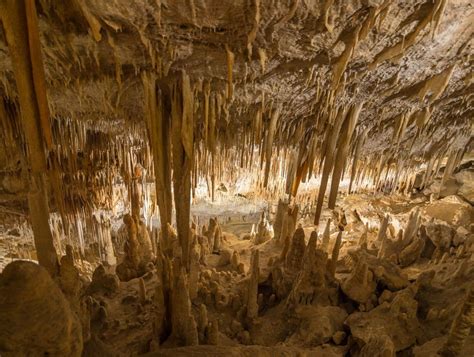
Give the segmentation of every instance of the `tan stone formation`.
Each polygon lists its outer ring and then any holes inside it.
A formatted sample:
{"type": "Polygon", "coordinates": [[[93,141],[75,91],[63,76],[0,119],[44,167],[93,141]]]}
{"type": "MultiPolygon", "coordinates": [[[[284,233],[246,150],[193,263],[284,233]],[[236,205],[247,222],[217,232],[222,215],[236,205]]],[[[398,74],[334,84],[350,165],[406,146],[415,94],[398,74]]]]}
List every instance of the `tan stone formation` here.
{"type": "Polygon", "coordinates": [[[339,257],[339,253],[341,248],[343,231],[341,229],[338,233],[333,249],[332,253],[331,258],[328,262],[328,273],[333,277],[335,276],[336,270],[337,265],[339,257]]]}
{"type": "Polygon", "coordinates": [[[218,225],[215,230],[215,232],[213,242],[212,252],[214,253],[218,253],[220,250],[222,246],[222,231],[219,225],[218,225]]]}
{"type": "Polygon", "coordinates": [[[471,330],[474,271],[474,162],[472,77],[472,5],[470,0],[368,1],[160,0],[70,1],[0,0],[0,355],[107,356],[127,355],[292,356],[471,356],[474,346],[471,330]]]}
{"type": "Polygon", "coordinates": [[[92,280],[87,289],[88,294],[93,294],[98,292],[102,292],[107,295],[116,293],[120,285],[120,281],[118,277],[114,274],[106,271],[105,267],[103,265],[99,265],[94,271],[92,276],[92,280]]]}
{"type": "Polygon", "coordinates": [[[287,208],[286,214],[283,214],[282,225],[280,237],[277,241],[284,244],[288,239],[292,237],[296,228],[299,207],[296,205],[287,208]]]}
{"type": "Polygon", "coordinates": [[[251,319],[255,319],[258,315],[258,311],[259,307],[257,302],[258,294],[259,272],[260,272],[259,263],[259,250],[253,250],[252,255],[250,269],[250,274],[248,282],[247,293],[247,318],[251,319]]]}
{"type": "Polygon", "coordinates": [[[289,248],[285,258],[285,268],[292,271],[299,271],[303,262],[303,258],[306,246],[305,237],[303,228],[299,227],[295,232],[291,240],[289,248]]]}
{"type": "Polygon", "coordinates": [[[404,267],[409,265],[415,262],[420,256],[425,246],[425,238],[421,236],[417,237],[414,237],[411,243],[406,246],[399,254],[399,258],[400,266],[404,267]]]}
{"type": "Polygon", "coordinates": [[[376,336],[380,337],[386,334],[393,343],[395,352],[405,349],[414,344],[417,337],[421,333],[417,313],[418,302],[414,299],[415,292],[408,288],[395,294],[390,302],[385,302],[373,309],[367,313],[358,312],[351,314],[345,322],[350,329],[352,335],[356,341],[360,341],[362,345],[367,344],[376,336]]]}
{"type": "Polygon", "coordinates": [[[389,215],[385,215],[382,219],[380,223],[380,225],[377,237],[377,242],[383,243],[387,238],[387,231],[389,219],[389,215]]]}
{"type": "Polygon", "coordinates": [[[142,275],[146,272],[147,266],[153,259],[153,250],[150,238],[147,230],[144,224],[141,220],[138,221],[133,217],[129,215],[124,215],[124,222],[127,228],[127,232],[128,234],[124,249],[125,251],[125,255],[122,262],[116,267],[117,274],[122,281],[126,281],[142,275]]]}
{"type": "MultiPolygon", "coordinates": [[[[30,166],[28,204],[35,243],[37,249],[39,262],[54,276],[58,270],[58,260],[49,223],[49,206],[46,182],[47,174],[47,163],[46,150],[51,150],[52,142],[48,103],[43,63],[39,38],[38,19],[34,2],[3,1],[0,5],[1,19],[5,33],[5,39],[8,46],[12,61],[22,114],[21,119],[27,147],[27,161],[30,166]]],[[[56,187],[55,192],[60,189],[56,187]]]]}
{"type": "Polygon", "coordinates": [[[300,304],[307,305],[314,305],[318,304],[325,305],[333,304],[337,299],[333,285],[327,276],[327,254],[316,247],[316,237],[313,235],[310,239],[304,253],[301,268],[293,282],[289,281],[292,287],[287,300],[290,304],[296,305],[300,304]]]}
{"type": "Polygon", "coordinates": [[[288,211],[288,203],[281,199],[279,199],[278,202],[277,209],[273,226],[274,234],[274,238],[278,241],[280,241],[283,228],[284,221],[288,211]]]}
{"type": "Polygon", "coordinates": [[[60,267],[58,279],[60,288],[70,303],[78,305],[81,291],[83,287],[83,282],[81,279],[79,271],[75,266],[74,263],[73,251],[71,246],[67,244],[66,249],[66,255],[63,256],[60,261],[60,267]]]}
{"type": "Polygon", "coordinates": [[[372,273],[373,273],[376,280],[381,282],[391,290],[395,291],[407,287],[409,283],[408,278],[401,270],[398,266],[386,260],[380,259],[368,253],[363,250],[358,250],[354,251],[349,251],[348,253],[355,262],[356,265],[359,260],[364,259],[372,273]]]}
{"type": "Polygon", "coordinates": [[[296,315],[301,319],[298,329],[286,342],[300,344],[304,346],[320,345],[328,342],[332,340],[333,336],[337,331],[341,331],[343,328],[344,321],[347,317],[347,312],[342,308],[335,306],[324,306],[298,305],[295,310],[296,315]]]}
{"type": "Polygon", "coordinates": [[[457,356],[461,355],[462,348],[465,341],[469,334],[474,323],[474,290],[472,287],[467,295],[459,313],[454,320],[450,330],[446,344],[443,347],[438,353],[442,356],[457,356]]]}
{"type": "Polygon", "coordinates": [[[191,300],[197,297],[198,290],[198,283],[200,268],[200,262],[202,253],[201,252],[201,246],[198,241],[196,236],[193,234],[193,240],[191,244],[191,251],[189,256],[190,260],[190,267],[188,277],[189,292],[191,300]]]}
{"type": "Polygon", "coordinates": [[[376,284],[373,278],[373,273],[368,269],[368,265],[365,261],[365,258],[362,258],[358,260],[351,275],[342,283],[341,288],[344,293],[350,298],[355,301],[359,303],[366,303],[371,296],[375,292],[376,284]]]}
{"type": "Polygon", "coordinates": [[[272,233],[270,229],[270,225],[265,216],[265,212],[262,212],[262,214],[259,222],[257,226],[257,230],[256,235],[254,239],[254,241],[256,245],[261,244],[271,239],[272,239],[272,233]]]}
{"type": "Polygon", "coordinates": [[[29,355],[56,355],[81,356],[83,345],[81,322],[72,310],[68,302],[61,291],[44,268],[34,263],[21,261],[17,261],[8,265],[0,275],[0,343],[2,355],[8,356],[29,355]]]}
{"type": "Polygon", "coordinates": [[[207,237],[207,251],[206,249],[207,254],[211,254],[213,252],[215,236],[216,236],[216,232],[218,228],[217,218],[210,218],[209,223],[207,230],[204,231],[204,226],[203,229],[203,235],[207,237]]]}
{"type": "Polygon", "coordinates": [[[189,294],[187,278],[185,272],[185,268],[181,266],[180,260],[175,259],[173,263],[172,278],[170,289],[171,321],[171,332],[170,339],[174,344],[179,346],[196,345],[199,343],[197,325],[191,311],[191,303],[189,294]]]}
{"type": "Polygon", "coordinates": [[[367,343],[363,346],[360,352],[359,356],[364,357],[395,357],[395,348],[393,343],[391,339],[386,335],[375,335],[369,339],[367,343]]]}
{"type": "Polygon", "coordinates": [[[329,248],[330,230],[331,223],[331,219],[328,219],[321,241],[321,247],[320,249],[326,252],[327,252],[328,248],[329,248]]]}
{"type": "Polygon", "coordinates": [[[208,327],[209,322],[208,321],[208,315],[206,306],[202,303],[199,307],[198,324],[197,322],[198,330],[198,334],[199,340],[201,344],[204,344],[207,340],[206,332],[208,327]]]}

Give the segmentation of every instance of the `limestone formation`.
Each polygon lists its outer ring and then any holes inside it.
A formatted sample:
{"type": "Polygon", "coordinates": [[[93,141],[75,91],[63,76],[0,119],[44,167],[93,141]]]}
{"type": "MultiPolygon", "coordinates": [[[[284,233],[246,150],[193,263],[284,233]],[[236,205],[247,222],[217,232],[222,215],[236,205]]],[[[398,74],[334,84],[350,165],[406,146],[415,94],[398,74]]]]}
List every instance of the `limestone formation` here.
{"type": "Polygon", "coordinates": [[[294,270],[296,271],[300,269],[303,261],[303,257],[305,250],[306,245],[305,240],[305,236],[304,231],[300,226],[295,232],[291,240],[288,252],[285,258],[285,267],[290,270],[294,270]]]}
{"type": "Polygon", "coordinates": [[[474,289],[471,288],[467,295],[459,313],[454,320],[449,333],[447,341],[439,353],[442,356],[458,356],[460,355],[465,341],[469,334],[474,323],[474,289]]]}
{"type": "Polygon", "coordinates": [[[342,240],[342,235],[343,233],[341,229],[338,233],[336,240],[334,244],[332,253],[331,258],[328,262],[328,272],[333,278],[335,275],[336,269],[338,261],[340,248],[341,248],[342,240]]]}
{"type": "MultiPolygon", "coordinates": [[[[327,264],[328,258],[326,253],[316,247],[316,238],[313,236],[308,243],[305,250],[300,269],[293,281],[290,280],[291,288],[288,297],[288,302],[295,305],[299,304],[308,305],[316,304],[327,305],[333,304],[337,298],[337,291],[327,276],[327,264]]],[[[288,279],[292,279],[293,275],[289,275],[288,279]]],[[[287,278],[284,274],[283,279],[287,278]]]]}
{"type": "Polygon", "coordinates": [[[120,282],[117,276],[113,273],[107,272],[103,265],[99,265],[95,270],[92,276],[92,280],[87,290],[89,294],[93,294],[97,292],[101,291],[107,295],[116,293],[119,288],[120,282]]]}
{"type": "Polygon", "coordinates": [[[360,356],[367,357],[395,357],[395,348],[393,343],[391,339],[386,335],[375,335],[370,338],[366,344],[364,345],[360,351],[360,356]]]}
{"type": "Polygon", "coordinates": [[[259,271],[260,273],[259,262],[259,250],[254,250],[252,254],[250,270],[250,274],[248,282],[247,295],[247,317],[252,320],[258,316],[258,311],[259,307],[257,301],[258,293],[259,271]]]}
{"type": "Polygon", "coordinates": [[[80,276],[79,270],[75,267],[72,247],[68,244],[66,247],[66,255],[62,257],[60,261],[59,280],[59,284],[62,291],[68,300],[72,304],[78,304],[83,283],[80,276]]]}
{"type": "Polygon", "coordinates": [[[370,342],[373,337],[386,335],[393,344],[395,352],[405,349],[415,344],[417,336],[421,333],[417,313],[418,304],[414,297],[413,291],[408,288],[395,294],[391,302],[385,302],[373,309],[367,313],[360,312],[356,312],[350,315],[344,323],[350,328],[352,336],[363,345],[375,342],[370,342]]]}
{"type": "Polygon", "coordinates": [[[135,218],[127,214],[124,218],[124,222],[127,228],[127,239],[124,247],[125,255],[123,261],[117,267],[117,274],[122,281],[127,281],[136,277],[143,275],[146,271],[148,263],[153,259],[153,251],[151,241],[147,230],[142,221],[135,218]]]}
{"type": "Polygon", "coordinates": [[[198,345],[198,334],[197,325],[191,311],[191,304],[188,287],[188,284],[185,272],[179,260],[173,261],[172,279],[173,277],[172,284],[170,288],[171,294],[170,298],[171,308],[171,334],[170,339],[177,345],[198,345]]]}
{"type": "Polygon", "coordinates": [[[0,355],[109,356],[125,355],[294,356],[472,356],[474,339],[471,334],[474,269],[474,172],[472,42],[472,0],[367,1],[159,0],[71,1],[0,0],[0,355]]]}
{"type": "Polygon", "coordinates": [[[263,243],[271,239],[273,235],[270,228],[270,225],[265,216],[265,212],[262,212],[262,214],[259,222],[257,226],[257,230],[254,242],[258,245],[259,244],[263,243]]]}
{"type": "Polygon", "coordinates": [[[281,234],[283,229],[283,225],[288,211],[288,203],[287,203],[281,199],[279,199],[275,218],[273,226],[274,236],[278,242],[281,238],[281,234]]]}
{"type": "Polygon", "coordinates": [[[46,269],[31,262],[17,261],[8,265],[0,275],[0,312],[0,351],[4,356],[27,355],[58,355],[81,356],[83,345],[81,324],[78,318],[72,311],[68,302],[59,288],[50,277],[46,269]]]}
{"type": "Polygon", "coordinates": [[[321,241],[321,249],[326,252],[327,252],[329,244],[330,234],[331,219],[328,219],[321,241]]]}
{"type": "Polygon", "coordinates": [[[386,260],[380,259],[373,256],[362,250],[357,250],[355,251],[350,251],[348,252],[352,259],[357,263],[360,259],[364,259],[368,265],[369,268],[372,272],[376,280],[381,282],[392,291],[403,289],[409,285],[408,278],[401,270],[398,266],[386,260]]]}
{"type": "Polygon", "coordinates": [[[368,300],[374,292],[376,287],[376,284],[373,278],[373,273],[368,269],[368,265],[365,260],[365,258],[360,258],[357,262],[351,275],[342,283],[341,288],[344,293],[350,298],[355,301],[359,303],[364,303],[368,301],[368,300]]]}

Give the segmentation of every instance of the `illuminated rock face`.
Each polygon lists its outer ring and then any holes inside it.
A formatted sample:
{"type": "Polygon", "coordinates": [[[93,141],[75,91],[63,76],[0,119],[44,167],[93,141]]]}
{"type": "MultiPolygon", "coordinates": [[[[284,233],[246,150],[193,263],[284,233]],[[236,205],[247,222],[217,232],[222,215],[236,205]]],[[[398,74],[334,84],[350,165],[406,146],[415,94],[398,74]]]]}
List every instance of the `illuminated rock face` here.
{"type": "Polygon", "coordinates": [[[0,355],[109,355],[170,354],[237,355],[392,356],[396,354],[468,356],[474,343],[471,338],[474,234],[472,108],[472,5],[470,0],[371,1],[169,0],[61,1],[0,0],[0,269],[15,259],[31,259],[40,263],[13,262],[0,274],[0,355]]]}

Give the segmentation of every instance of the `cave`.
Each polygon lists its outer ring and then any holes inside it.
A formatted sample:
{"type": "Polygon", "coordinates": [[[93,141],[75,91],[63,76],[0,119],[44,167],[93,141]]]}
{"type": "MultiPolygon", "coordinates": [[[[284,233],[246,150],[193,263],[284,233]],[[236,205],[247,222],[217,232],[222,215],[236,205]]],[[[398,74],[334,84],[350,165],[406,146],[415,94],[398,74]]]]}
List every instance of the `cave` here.
{"type": "Polygon", "coordinates": [[[164,356],[467,357],[474,356],[474,134],[474,50],[474,4],[469,0],[0,0],[0,356],[164,356]]]}

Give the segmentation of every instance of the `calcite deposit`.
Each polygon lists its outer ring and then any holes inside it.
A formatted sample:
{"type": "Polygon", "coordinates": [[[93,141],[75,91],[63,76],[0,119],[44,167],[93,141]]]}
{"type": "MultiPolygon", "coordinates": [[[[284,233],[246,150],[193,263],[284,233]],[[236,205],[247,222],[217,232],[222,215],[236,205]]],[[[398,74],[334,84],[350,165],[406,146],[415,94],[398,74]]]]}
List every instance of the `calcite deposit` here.
{"type": "Polygon", "coordinates": [[[455,357],[474,356],[474,274],[473,5],[471,0],[101,0],[0,0],[0,356],[188,356],[455,357]]]}

